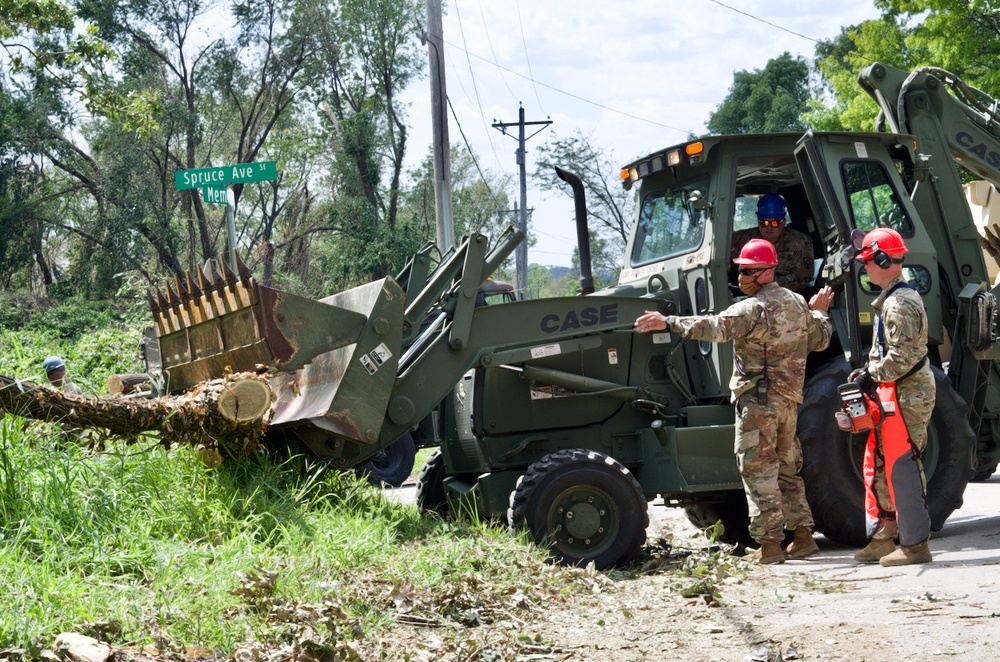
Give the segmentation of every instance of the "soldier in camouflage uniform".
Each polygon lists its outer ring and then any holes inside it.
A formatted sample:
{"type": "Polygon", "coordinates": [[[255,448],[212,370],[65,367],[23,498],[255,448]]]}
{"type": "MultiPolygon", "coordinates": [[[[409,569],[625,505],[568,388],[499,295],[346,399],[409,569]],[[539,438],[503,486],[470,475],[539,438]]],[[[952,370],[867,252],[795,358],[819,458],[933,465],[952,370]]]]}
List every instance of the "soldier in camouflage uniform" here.
{"type": "Polygon", "coordinates": [[[804,289],[812,281],[814,272],[814,253],[812,241],[808,236],[796,230],[786,227],[786,206],[780,195],[771,193],[763,196],[757,202],[758,227],[734,232],[731,257],[736,258],[747,242],[753,239],[765,239],[775,246],[779,258],[774,280],[778,285],[796,291],[804,289]]]}
{"type": "MultiPolygon", "coordinates": [[[[867,369],[855,371],[851,376],[869,394],[877,389],[883,403],[895,393],[895,401],[904,426],[894,427],[889,417],[875,430],[873,495],[877,504],[877,518],[872,515],[869,531],[872,541],[854,556],[856,560],[890,566],[931,562],[932,558],[927,542],[930,531],[930,519],[926,502],[926,484],[919,456],[927,444],[927,429],[935,403],[936,385],[927,357],[928,321],[922,300],[918,292],[902,278],[903,255],[907,250],[901,236],[891,228],[878,228],[867,233],[856,260],[864,262],[871,283],[883,289],[872,305],[877,319],[867,369]],[[904,452],[892,465],[892,490],[890,494],[886,473],[887,444],[899,441],[904,452]],[[899,535],[901,547],[896,550],[893,538],[899,535]],[[909,438],[892,439],[887,438],[891,434],[909,438]]],[[[888,459],[898,456],[889,451],[888,459]]]]}
{"type": "Polygon", "coordinates": [[[813,518],[805,497],[802,479],[798,475],[802,465],[801,447],[796,436],[797,406],[801,402],[807,351],[823,349],[829,345],[832,328],[826,313],[834,295],[831,289],[825,286],[806,304],[803,297],[773,282],[778,257],[772,244],[759,238],[747,243],[736,261],[740,266],[739,289],[749,296],[716,315],[675,317],[648,310],[634,322],[638,331],[673,330],[685,338],[715,342],[734,341],[734,369],[730,385],[736,409],[736,455],[746,491],[750,515],[750,533],[761,546],[754,558],[761,563],[781,563],[787,558],[804,558],[820,551],[812,537],[813,518]],[[785,551],[781,549],[785,527],[795,531],[795,539],[785,551]]]}

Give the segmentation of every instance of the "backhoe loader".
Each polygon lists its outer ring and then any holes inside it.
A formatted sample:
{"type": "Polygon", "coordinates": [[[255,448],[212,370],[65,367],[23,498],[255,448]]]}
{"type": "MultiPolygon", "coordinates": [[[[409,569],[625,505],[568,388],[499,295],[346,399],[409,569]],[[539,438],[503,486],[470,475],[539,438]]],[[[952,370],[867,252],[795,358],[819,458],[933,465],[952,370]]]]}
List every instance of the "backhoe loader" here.
{"type": "Polygon", "coordinates": [[[494,241],[474,233],[435,263],[429,246],[414,256],[400,274],[315,301],[265,287],[238,260],[217,262],[151,296],[161,363],[149,367],[169,392],[230,370],[274,367],[272,386],[277,394],[269,435],[299,444],[336,468],[351,469],[410,432],[433,413],[439,446],[419,475],[418,504],[425,512],[462,508],[527,529],[562,562],[603,568],[632,560],[646,540],[647,503],[659,497],[705,527],[721,519],[729,541],[748,543],[745,497],[734,457],[734,416],[727,386],[733,367],[732,345],[685,341],[670,333],[636,334],[631,323],[647,308],[675,315],[720,312],[738,295],[729,276],[732,232],[753,223],[757,198],[779,192],[788,204],[788,224],[811,237],[817,261],[812,289],[829,283],[838,292],[831,313],[836,335],[829,349],[810,356],[798,430],[805,456],[803,475],[818,530],[834,541],[857,546],[865,543],[861,457],[864,439],[837,428],[838,387],[865,359],[872,337],[872,302],[878,293],[850,256],[852,231],[892,226],[907,239],[906,275],[926,302],[937,397],[924,463],[933,530],[938,530],[961,503],[967,481],[997,468],[1000,401],[995,296],[955,162],[992,183],[1000,182],[1000,143],[995,102],[945,72],[929,69],[910,73],[873,63],[858,80],[881,108],[878,132],[817,132],[704,137],[650,153],[623,168],[623,186],[636,192],[637,204],[619,283],[593,292],[583,185],[573,173],[558,171],[575,192],[581,273],[579,296],[476,305],[477,291],[524,237],[512,228],[494,241]]]}

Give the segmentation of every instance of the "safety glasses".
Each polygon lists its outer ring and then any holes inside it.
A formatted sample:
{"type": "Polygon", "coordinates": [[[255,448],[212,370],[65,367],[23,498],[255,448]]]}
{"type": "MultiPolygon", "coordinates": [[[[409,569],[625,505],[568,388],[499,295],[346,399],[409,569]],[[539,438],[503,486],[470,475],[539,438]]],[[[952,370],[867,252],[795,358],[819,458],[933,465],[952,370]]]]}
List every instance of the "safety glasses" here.
{"type": "Polygon", "coordinates": [[[784,219],[759,219],[758,222],[759,227],[763,228],[767,227],[776,228],[780,226],[784,221],[784,219]]]}
{"type": "Polygon", "coordinates": [[[751,276],[763,271],[765,271],[773,267],[765,267],[761,268],[741,268],[738,273],[743,276],[751,276]]]}

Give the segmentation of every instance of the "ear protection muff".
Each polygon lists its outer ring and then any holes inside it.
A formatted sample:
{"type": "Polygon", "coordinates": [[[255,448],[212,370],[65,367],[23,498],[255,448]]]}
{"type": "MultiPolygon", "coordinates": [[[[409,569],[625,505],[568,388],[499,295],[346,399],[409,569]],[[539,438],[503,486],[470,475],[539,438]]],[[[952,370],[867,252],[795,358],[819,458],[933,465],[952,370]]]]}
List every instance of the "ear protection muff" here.
{"type": "Polygon", "coordinates": [[[876,249],[872,255],[872,260],[880,269],[887,269],[891,263],[891,258],[888,253],[880,249],[876,249]]]}

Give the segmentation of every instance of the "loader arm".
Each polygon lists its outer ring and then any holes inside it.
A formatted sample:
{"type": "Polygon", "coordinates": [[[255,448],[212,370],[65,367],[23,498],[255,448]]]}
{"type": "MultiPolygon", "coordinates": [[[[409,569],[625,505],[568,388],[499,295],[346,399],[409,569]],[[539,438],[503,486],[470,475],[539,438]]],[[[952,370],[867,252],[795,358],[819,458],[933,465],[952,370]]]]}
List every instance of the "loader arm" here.
{"type": "Polygon", "coordinates": [[[474,308],[466,344],[455,348],[450,342],[449,323],[443,326],[416,357],[403,366],[392,392],[379,445],[388,444],[414,425],[443,398],[468,370],[479,367],[528,366],[533,362],[549,356],[579,352],[601,346],[601,334],[621,334],[621,347],[631,340],[634,320],[652,305],[647,298],[608,296],[570,297],[520,301],[512,304],[474,308]],[[587,324],[565,322],[567,320],[585,320],[587,324]]]}

